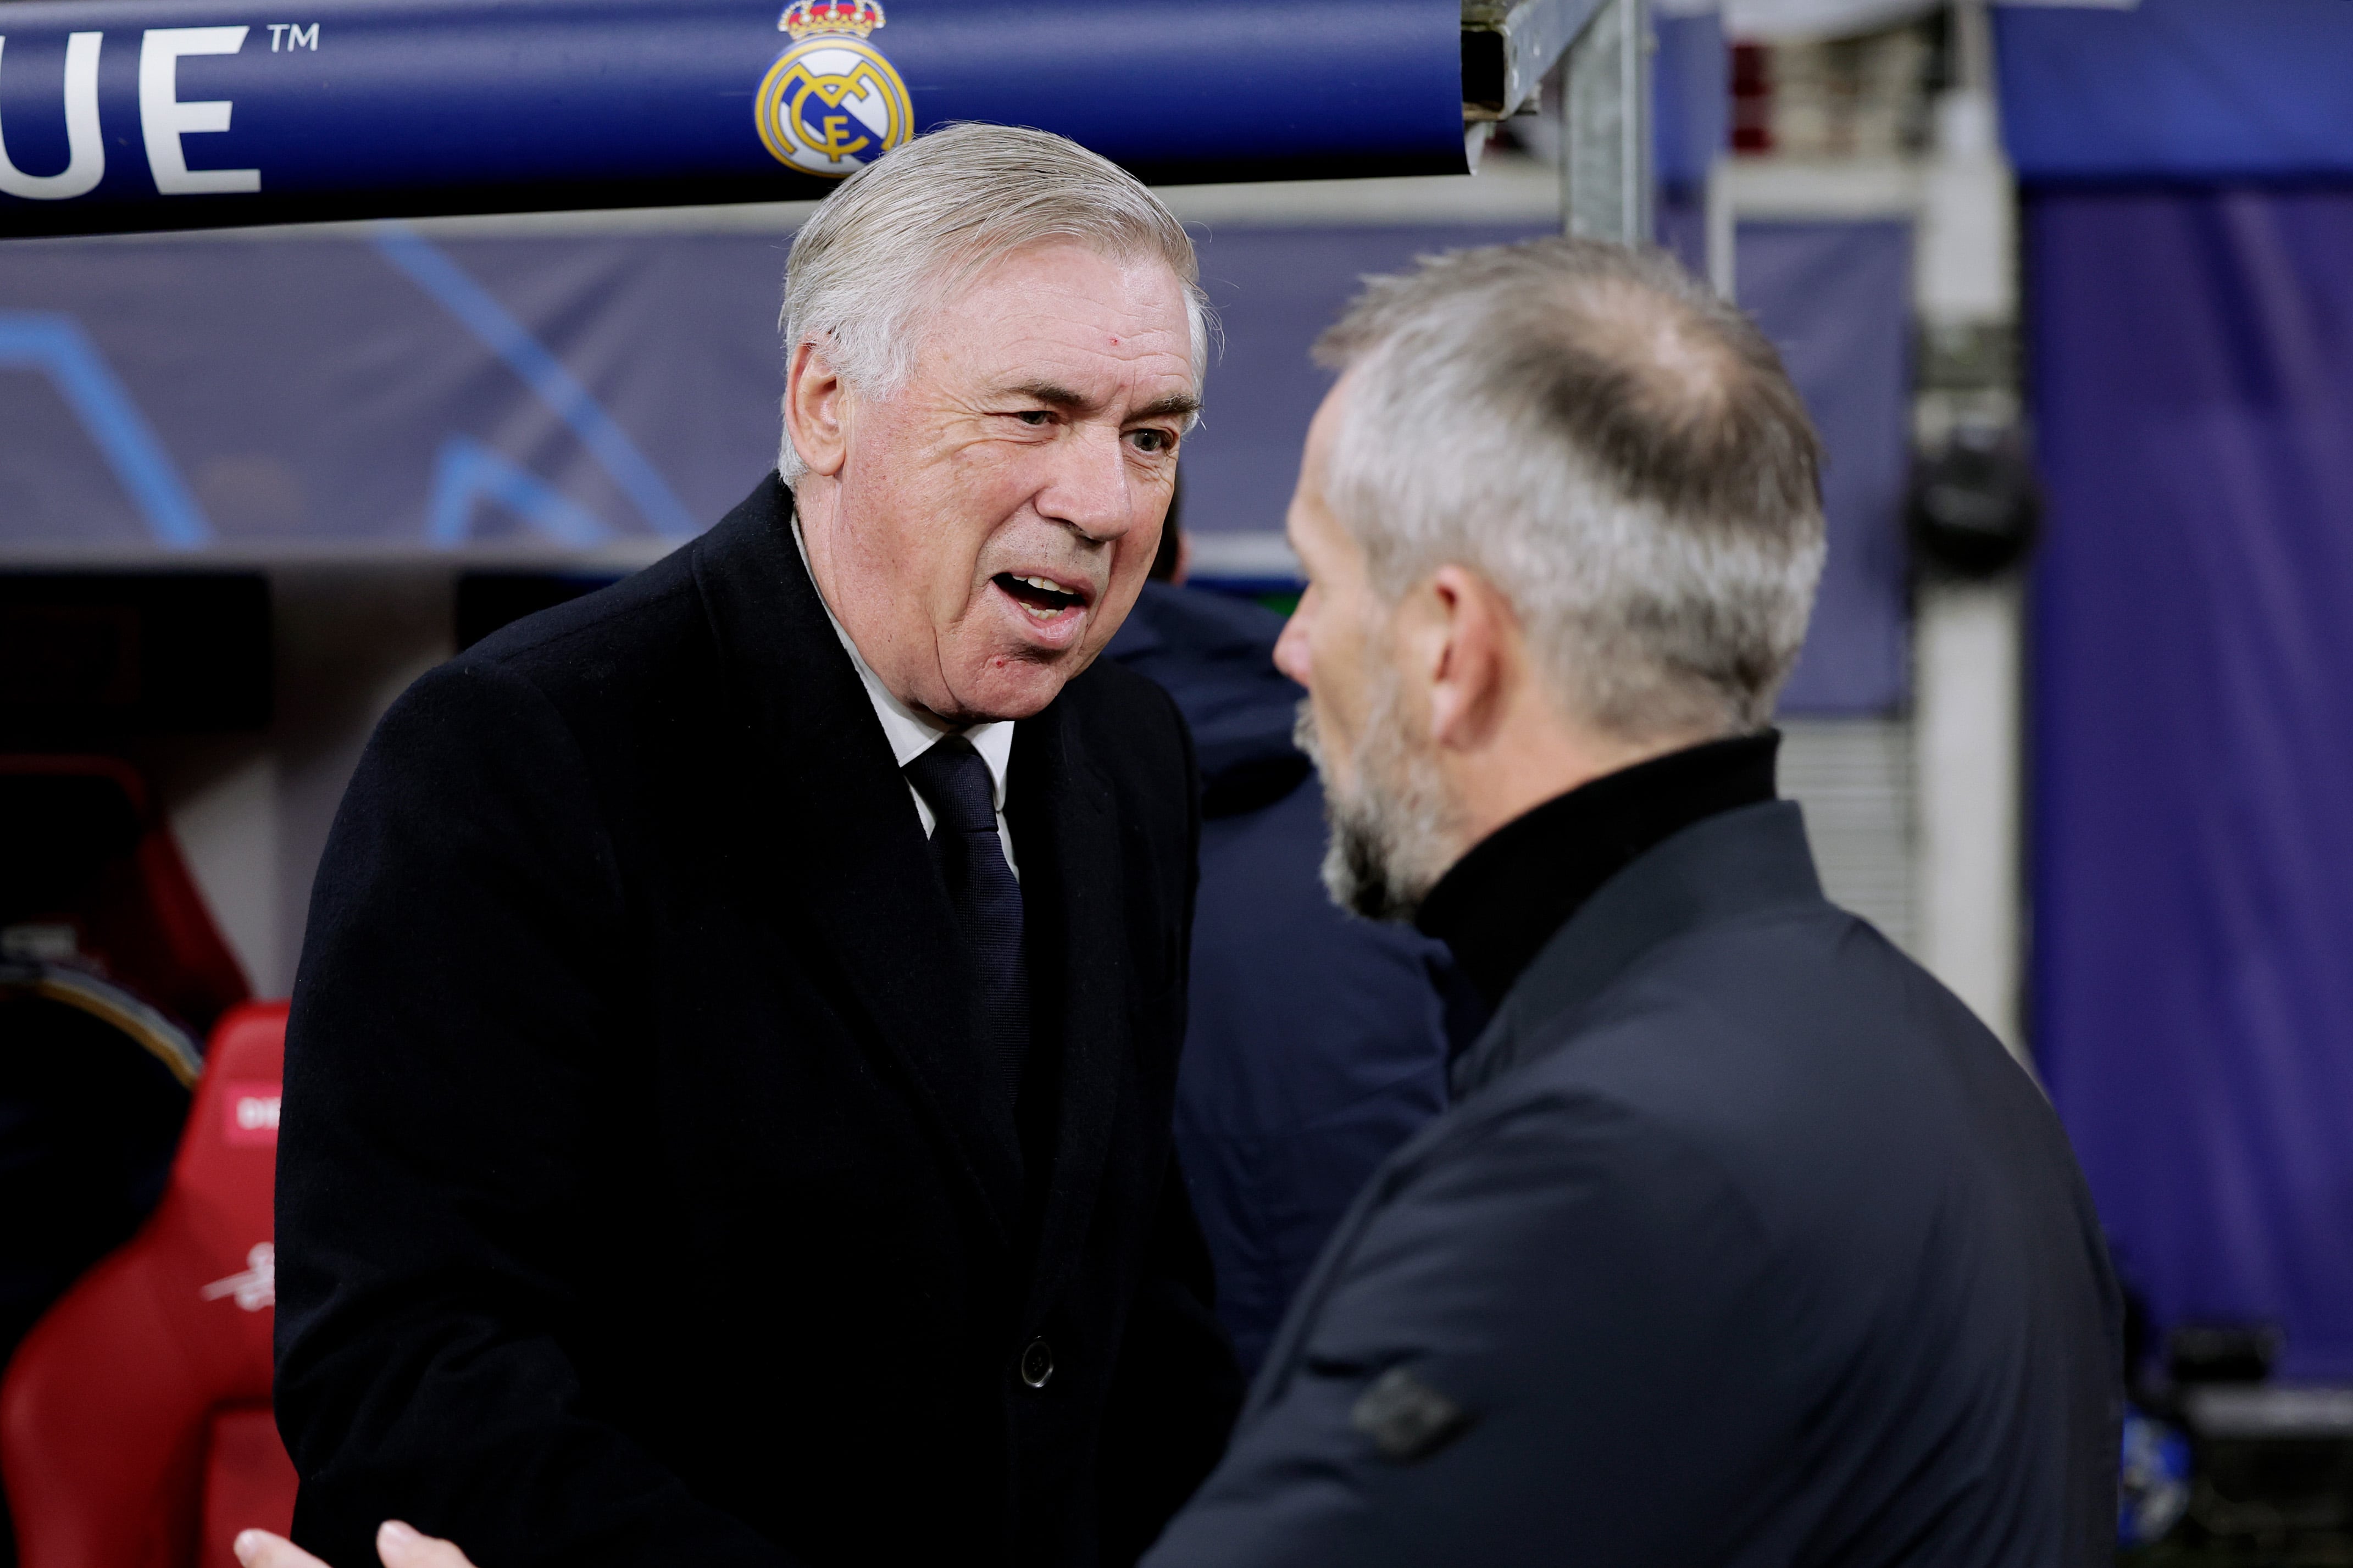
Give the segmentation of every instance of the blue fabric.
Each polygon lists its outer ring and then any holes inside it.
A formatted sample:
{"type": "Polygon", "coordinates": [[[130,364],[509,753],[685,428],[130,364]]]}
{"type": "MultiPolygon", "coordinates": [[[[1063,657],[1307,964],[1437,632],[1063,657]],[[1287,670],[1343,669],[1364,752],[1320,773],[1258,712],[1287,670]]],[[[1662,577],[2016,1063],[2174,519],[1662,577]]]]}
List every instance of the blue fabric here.
{"type": "Polygon", "coordinates": [[[2353,7],[2339,0],[2144,0],[2132,9],[2004,5],[1995,10],[2004,139],[2020,175],[2031,181],[2100,179],[2277,179],[2353,174],[2353,7]]]}
{"type": "Polygon", "coordinates": [[[429,549],[533,540],[577,547],[704,525],[725,512],[774,458],[781,370],[773,326],[784,251],[774,235],[427,242],[396,230],[371,240],[22,242],[0,252],[0,546],[275,548],[290,542],[429,549]]]}
{"type": "Polygon", "coordinates": [[[1281,619],[1247,601],[1151,584],[1109,654],[1171,691],[1194,731],[1213,812],[1219,795],[1287,763],[1291,784],[1271,799],[1204,821],[1185,1056],[1178,1078],[1176,1137],[1189,1191],[1218,1271],[1218,1309],[1246,1369],[1255,1369],[1291,1297],[1356,1191],[1391,1152],[1443,1108],[1451,966],[1442,946],[1406,929],[1348,919],[1331,905],[1316,876],[1324,840],[1321,792],[1289,741],[1299,689],[1272,668],[1271,654],[1281,619]]]}
{"type": "Polygon", "coordinates": [[[2035,1045],[2045,1078],[2075,1142],[2126,1273],[2145,1289],[2158,1325],[2190,1318],[2274,1319],[2286,1328],[2289,1376],[2353,1378],[2353,191],[2240,191],[2042,195],[2028,207],[2035,410],[2050,510],[2033,613],[2035,1045]]]}
{"type": "Polygon", "coordinates": [[[1686,16],[1658,16],[1653,24],[1657,46],[1652,58],[1654,179],[1665,193],[1694,192],[1703,187],[1714,160],[1729,148],[1729,53],[1719,13],[1707,12],[1686,16]]]}
{"type": "Polygon", "coordinates": [[[1908,693],[1908,564],[1902,519],[1910,453],[1910,229],[1904,222],[1743,223],[1737,235],[1737,297],[1778,349],[1823,438],[1829,459],[1822,478],[1829,549],[1809,640],[1781,700],[1784,712],[1833,715],[1880,714],[1899,708],[1908,693]]]}

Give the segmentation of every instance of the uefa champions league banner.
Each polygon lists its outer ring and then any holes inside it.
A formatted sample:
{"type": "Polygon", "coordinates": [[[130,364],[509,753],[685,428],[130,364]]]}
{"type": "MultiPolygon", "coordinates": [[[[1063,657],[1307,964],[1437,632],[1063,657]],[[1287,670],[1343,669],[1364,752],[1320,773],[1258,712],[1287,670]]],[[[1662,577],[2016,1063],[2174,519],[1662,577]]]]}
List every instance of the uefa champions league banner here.
{"type": "Polygon", "coordinates": [[[817,198],[864,163],[932,126],[963,120],[1022,124],[1060,132],[1159,182],[1462,171],[1460,0],[32,0],[0,6],[0,236],[85,233],[448,212],[817,198]]]}

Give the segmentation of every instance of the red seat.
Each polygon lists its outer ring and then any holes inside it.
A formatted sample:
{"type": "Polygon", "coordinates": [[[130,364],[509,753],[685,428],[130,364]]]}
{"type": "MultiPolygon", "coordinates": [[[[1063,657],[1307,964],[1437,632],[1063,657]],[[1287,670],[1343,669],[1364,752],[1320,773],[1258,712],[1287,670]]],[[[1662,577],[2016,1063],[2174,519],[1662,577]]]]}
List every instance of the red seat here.
{"type": "Polygon", "coordinates": [[[270,1417],[273,1306],[272,1192],[286,1004],[238,1005],[216,1028],[164,1199],[136,1237],[82,1277],[26,1337],[0,1385],[0,1466],[15,1517],[21,1568],[232,1568],[235,1533],[253,1525],[284,1533],[290,1525],[296,1479],[270,1417]]]}

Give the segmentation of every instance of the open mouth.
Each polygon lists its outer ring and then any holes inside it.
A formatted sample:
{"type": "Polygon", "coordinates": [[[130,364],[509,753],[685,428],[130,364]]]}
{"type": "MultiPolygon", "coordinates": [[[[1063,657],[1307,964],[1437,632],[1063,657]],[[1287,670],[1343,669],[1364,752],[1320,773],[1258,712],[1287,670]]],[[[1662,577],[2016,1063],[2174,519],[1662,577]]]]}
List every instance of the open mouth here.
{"type": "Polygon", "coordinates": [[[1067,612],[1085,609],[1087,600],[1082,594],[1071,592],[1043,577],[1000,573],[991,580],[1009,597],[1020,604],[1032,618],[1042,623],[1056,620],[1067,612]]]}

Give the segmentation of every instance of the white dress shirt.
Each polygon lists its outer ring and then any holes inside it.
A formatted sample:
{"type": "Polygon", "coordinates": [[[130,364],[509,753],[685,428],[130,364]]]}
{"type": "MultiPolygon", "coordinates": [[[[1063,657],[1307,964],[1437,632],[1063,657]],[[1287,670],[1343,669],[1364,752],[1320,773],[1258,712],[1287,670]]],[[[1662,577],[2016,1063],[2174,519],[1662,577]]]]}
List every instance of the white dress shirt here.
{"type": "MultiPolygon", "coordinates": [[[[961,732],[985,762],[990,776],[997,834],[1008,866],[1018,879],[1019,870],[1005,811],[1014,721],[990,721],[958,731],[916,711],[896,699],[871,669],[818,589],[818,593],[835,634],[853,664],[899,766],[903,769],[946,735],[961,732]]],[[[935,816],[911,781],[907,784],[926,837],[934,831],[935,816]]],[[[797,515],[793,522],[794,540],[807,569],[808,558],[797,515]]]]}

